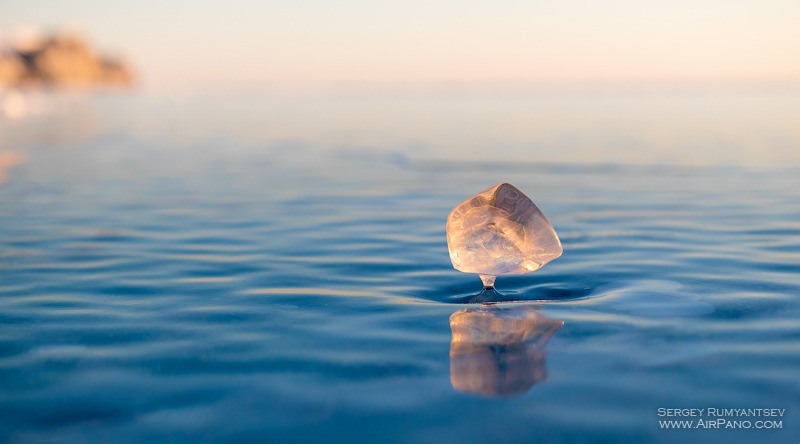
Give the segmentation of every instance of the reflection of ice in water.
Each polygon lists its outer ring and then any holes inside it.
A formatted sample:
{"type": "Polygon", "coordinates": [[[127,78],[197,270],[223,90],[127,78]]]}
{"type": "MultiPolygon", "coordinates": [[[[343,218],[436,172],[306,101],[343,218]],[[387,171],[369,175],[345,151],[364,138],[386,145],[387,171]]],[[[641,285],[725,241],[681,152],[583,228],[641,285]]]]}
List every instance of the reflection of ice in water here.
{"type": "Polygon", "coordinates": [[[534,308],[527,306],[501,309],[493,306],[484,306],[479,308],[461,310],[450,316],[452,335],[450,354],[451,384],[456,390],[490,396],[505,396],[521,394],[527,391],[535,384],[546,378],[545,359],[545,346],[564,322],[548,318],[534,308]]]}
{"type": "Polygon", "coordinates": [[[544,215],[528,197],[513,185],[506,183],[498,183],[461,203],[450,212],[446,226],[448,247],[452,264],[459,271],[479,274],[485,287],[493,287],[496,275],[528,273],[537,270],[562,254],[562,246],[552,226],[544,215]]]}

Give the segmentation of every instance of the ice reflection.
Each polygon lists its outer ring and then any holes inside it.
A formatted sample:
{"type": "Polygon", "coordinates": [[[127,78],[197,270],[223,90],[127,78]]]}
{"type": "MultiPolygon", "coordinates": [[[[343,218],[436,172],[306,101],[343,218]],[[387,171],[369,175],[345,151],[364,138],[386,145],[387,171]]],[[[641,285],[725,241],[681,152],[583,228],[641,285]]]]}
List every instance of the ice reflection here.
{"type": "Polygon", "coordinates": [[[452,336],[450,351],[451,385],[459,391],[489,396],[507,396],[525,393],[538,382],[546,379],[545,358],[545,346],[562,325],[563,321],[548,318],[532,306],[505,308],[488,305],[478,308],[463,309],[450,316],[452,336]]]}

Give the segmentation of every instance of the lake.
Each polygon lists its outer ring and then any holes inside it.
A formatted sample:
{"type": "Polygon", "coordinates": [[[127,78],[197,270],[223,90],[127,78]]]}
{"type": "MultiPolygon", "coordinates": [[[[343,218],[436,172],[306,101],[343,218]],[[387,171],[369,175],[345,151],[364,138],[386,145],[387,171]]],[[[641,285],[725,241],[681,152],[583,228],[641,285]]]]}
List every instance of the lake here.
{"type": "Polygon", "coordinates": [[[0,441],[12,443],[477,442],[797,442],[800,436],[800,97],[795,93],[568,93],[474,96],[444,92],[438,95],[216,96],[31,96],[0,123],[0,441]],[[510,182],[528,194],[549,219],[562,240],[564,255],[533,274],[498,277],[496,285],[505,302],[487,305],[458,303],[482,290],[479,277],[452,269],[445,239],[446,216],[455,205],[496,182],[510,182]]]}

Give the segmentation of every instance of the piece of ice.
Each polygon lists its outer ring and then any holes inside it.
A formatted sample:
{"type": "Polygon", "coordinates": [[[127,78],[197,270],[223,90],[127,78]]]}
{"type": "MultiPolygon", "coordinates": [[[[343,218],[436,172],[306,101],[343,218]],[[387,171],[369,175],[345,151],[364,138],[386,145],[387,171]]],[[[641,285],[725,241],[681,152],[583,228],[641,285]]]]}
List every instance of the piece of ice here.
{"type": "Polygon", "coordinates": [[[478,273],[486,287],[493,287],[496,275],[530,273],[562,255],[562,247],[559,239],[551,224],[530,198],[509,183],[498,183],[466,200],[454,208],[448,217],[446,229],[449,253],[454,269],[469,273],[478,273]]]}

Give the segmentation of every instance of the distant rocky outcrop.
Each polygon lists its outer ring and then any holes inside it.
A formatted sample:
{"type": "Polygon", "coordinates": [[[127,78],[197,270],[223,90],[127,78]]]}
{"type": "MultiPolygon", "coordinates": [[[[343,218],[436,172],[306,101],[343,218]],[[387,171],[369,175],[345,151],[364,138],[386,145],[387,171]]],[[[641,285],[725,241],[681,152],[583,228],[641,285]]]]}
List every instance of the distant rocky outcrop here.
{"type": "Polygon", "coordinates": [[[64,87],[119,86],[126,87],[132,85],[134,80],[130,68],[121,61],[96,54],[82,37],[74,34],[66,34],[39,38],[33,43],[29,42],[23,46],[0,49],[0,87],[64,87]]]}

